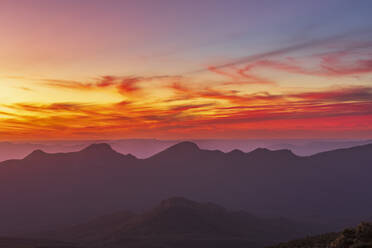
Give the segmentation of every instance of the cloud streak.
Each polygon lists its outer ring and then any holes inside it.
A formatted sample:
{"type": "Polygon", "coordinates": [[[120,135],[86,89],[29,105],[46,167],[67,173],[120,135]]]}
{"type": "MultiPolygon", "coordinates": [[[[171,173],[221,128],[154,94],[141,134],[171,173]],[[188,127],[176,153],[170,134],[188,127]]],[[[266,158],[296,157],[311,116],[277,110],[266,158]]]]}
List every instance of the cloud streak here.
{"type": "MultiPolygon", "coordinates": [[[[300,51],[305,49],[318,47],[328,45],[333,43],[338,42],[343,39],[357,35],[364,34],[371,31],[371,28],[365,28],[367,29],[356,30],[344,33],[323,38],[290,45],[280,48],[265,52],[255,54],[241,57],[227,63],[222,64],[214,66],[215,69],[227,68],[238,65],[253,62],[258,60],[265,59],[288,54],[292,52],[300,51]]],[[[348,50],[356,47],[352,46],[347,48],[348,50]]],[[[194,72],[201,72],[206,70],[204,69],[194,72]]],[[[359,44],[358,47],[362,47],[359,44]]]]}
{"type": "Polygon", "coordinates": [[[2,106],[9,110],[7,117],[1,120],[0,135],[4,137],[7,132],[20,137],[31,139],[47,133],[49,139],[64,138],[86,138],[149,137],[154,136],[166,138],[187,136],[198,137],[209,130],[222,131],[233,133],[240,132],[241,137],[248,137],[258,130],[266,129],[272,132],[285,133],[296,130],[314,130],[314,125],[319,132],[327,130],[357,130],[372,131],[369,124],[372,119],[372,87],[360,86],[336,87],[316,91],[275,94],[271,94],[267,92],[259,92],[251,94],[244,94],[238,91],[224,90],[212,88],[192,88],[183,83],[175,83],[168,86],[174,95],[165,98],[158,102],[142,104],[138,101],[124,101],[111,104],[87,104],[68,102],[48,104],[20,103],[2,106]]]}
{"type": "Polygon", "coordinates": [[[355,41],[356,36],[372,30],[366,29],[346,33],[325,38],[291,45],[265,52],[255,54],[238,58],[227,63],[212,65],[204,69],[192,72],[195,73],[209,71],[229,79],[229,81],[224,84],[228,85],[251,84],[276,85],[276,82],[259,74],[256,69],[268,69],[282,71],[293,74],[310,75],[324,77],[333,77],[356,76],[364,74],[372,73],[372,41],[355,41]],[[300,58],[294,58],[292,53],[305,51],[312,52],[312,55],[301,55],[300,58]],[[302,65],[304,64],[314,64],[314,58],[316,61],[316,67],[311,68],[302,65]],[[321,50],[328,47],[328,52],[317,53],[316,50],[321,50]]]}

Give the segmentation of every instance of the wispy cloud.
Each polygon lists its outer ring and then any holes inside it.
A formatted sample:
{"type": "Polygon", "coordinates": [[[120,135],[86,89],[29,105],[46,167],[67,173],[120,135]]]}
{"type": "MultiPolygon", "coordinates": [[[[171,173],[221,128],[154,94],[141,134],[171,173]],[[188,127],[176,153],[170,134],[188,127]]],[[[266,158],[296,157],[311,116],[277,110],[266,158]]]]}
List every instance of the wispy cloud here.
{"type": "Polygon", "coordinates": [[[310,57],[317,60],[317,67],[313,68],[308,68],[302,65],[307,61],[302,61],[310,58],[304,58],[301,60],[292,58],[278,59],[266,59],[253,62],[247,65],[242,69],[237,69],[236,72],[240,74],[254,69],[265,68],[282,71],[295,74],[300,74],[327,77],[333,77],[352,76],[372,73],[372,54],[366,56],[361,55],[354,51],[337,51],[310,57]],[[364,59],[361,57],[367,57],[364,59]]]}
{"type": "Polygon", "coordinates": [[[209,71],[229,79],[225,84],[255,84],[274,85],[278,83],[271,79],[257,73],[257,69],[267,69],[283,71],[294,74],[311,75],[325,77],[332,77],[355,76],[370,73],[372,72],[372,40],[362,41],[356,41],[357,37],[370,29],[366,30],[360,30],[316,40],[295,44],[280,48],[239,58],[230,61],[226,63],[212,65],[204,69],[192,72],[200,72],[209,71]],[[303,54],[297,58],[293,56],[295,52],[303,52],[307,51],[305,57],[303,54]],[[327,48],[328,52],[324,52],[324,48],[327,48]]]}
{"type": "MultiPolygon", "coordinates": [[[[312,40],[290,45],[264,52],[246,56],[241,57],[236,59],[229,62],[214,66],[215,69],[220,69],[238,65],[245,64],[257,61],[263,59],[271,58],[277,56],[291,54],[289,53],[304,50],[310,48],[323,47],[332,44],[341,40],[345,38],[352,37],[356,35],[365,34],[365,32],[370,32],[372,29],[368,27],[367,29],[357,30],[352,31],[341,34],[331,36],[319,39],[312,40]]],[[[355,46],[351,46],[347,45],[347,49],[356,47],[355,46]]],[[[205,71],[205,69],[200,70],[195,72],[205,71]]]]}
{"type": "Polygon", "coordinates": [[[142,76],[119,76],[105,75],[97,78],[91,82],[84,82],[63,80],[47,79],[43,79],[43,84],[48,86],[73,90],[94,90],[108,88],[112,88],[117,90],[120,94],[125,95],[130,95],[138,92],[143,89],[140,85],[141,83],[152,82],[157,80],[162,81],[176,80],[180,78],[180,76],[170,76],[166,75],[146,77],[142,76]]]}
{"type": "Polygon", "coordinates": [[[7,131],[21,130],[18,134],[24,137],[37,137],[46,133],[52,138],[65,137],[81,138],[86,137],[127,137],[153,135],[164,137],[171,134],[184,135],[196,135],[211,128],[217,131],[241,131],[242,135],[249,130],[261,129],[280,130],[295,130],[299,128],[303,128],[311,130],[310,123],[320,129],[325,130],[331,128],[339,130],[353,128],[365,129],[372,118],[372,87],[360,86],[336,87],[321,90],[278,94],[271,94],[267,92],[261,92],[246,94],[238,91],[224,90],[213,88],[200,88],[188,86],[181,82],[168,85],[168,89],[173,90],[173,95],[152,104],[142,104],[138,101],[124,101],[111,104],[87,104],[68,102],[63,102],[50,104],[20,103],[2,106],[10,110],[8,117],[1,120],[0,134],[7,131]]]}

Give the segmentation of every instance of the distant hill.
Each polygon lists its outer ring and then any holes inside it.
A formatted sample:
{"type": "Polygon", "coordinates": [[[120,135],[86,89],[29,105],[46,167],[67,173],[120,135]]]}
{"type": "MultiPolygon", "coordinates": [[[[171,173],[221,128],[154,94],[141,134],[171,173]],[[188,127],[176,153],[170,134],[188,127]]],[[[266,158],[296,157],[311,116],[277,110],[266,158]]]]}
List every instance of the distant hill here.
{"type": "Polygon", "coordinates": [[[128,248],[135,247],[191,247],[195,248],[218,247],[234,248],[239,247],[259,247],[312,233],[312,226],[283,219],[262,219],[243,211],[231,212],[217,205],[210,203],[200,203],[179,197],[174,197],[163,201],[153,209],[140,214],[135,214],[127,212],[122,212],[94,219],[94,220],[65,229],[44,234],[49,238],[72,241],[80,244],[85,247],[124,247],[128,248]]]}
{"type": "Polygon", "coordinates": [[[322,248],[372,248],[372,223],[362,222],[355,228],[349,228],[339,233],[330,233],[291,241],[286,243],[282,243],[278,245],[269,247],[267,248],[315,248],[313,247],[322,248]]]}
{"type": "Polygon", "coordinates": [[[0,162],[0,200],[1,204],[0,219],[0,234],[8,235],[54,229],[88,221],[92,218],[125,209],[132,211],[147,209],[161,200],[178,194],[199,201],[208,200],[232,209],[242,209],[256,215],[278,217],[283,216],[305,221],[311,221],[319,226],[319,231],[331,230],[355,223],[370,216],[372,205],[370,181],[372,181],[372,144],[321,153],[306,157],[297,156],[289,150],[278,150],[258,149],[247,153],[237,150],[226,153],[216,150],[202,150],[193,142],[183,142],[170,147],[148,159],[139,159],[134,156],[121,154],[112,149],[109,144],[95,144],[76,152],[51,154],[37,149],[23,159],[0,162]]]}
{"type": "MultiPolygon", "coordinates": [[[[117,151],[124,154],[130,153],[139,158],[147,158],[160,152],[167,148],[180,142],[176,140],[140,139],[122,139],[118,140],[102,140],[98,141],[86,140],[62,141],[56,141],[22,142],[0,142],[0,162],[11,159],[21,159],[33,151],[39,149],[49,153],[64,152],[73,152],[78,151],[88,146],[93,143],[108,143],[117,151]]],[[[197,144],[200,148],[212,150],[216,149],[225,152],[229,152],[235,149],[238,149],[244,152],[248,152],[260,147],[268,148],[273,150],[288,149],[292,150],[297,155],[307,156],[317,153],[335,149],[345,148],[372,143],[372,140],[321,140],[275,139],[250,139],[234,140],[198,139],[191,141],[197,144]]]]}

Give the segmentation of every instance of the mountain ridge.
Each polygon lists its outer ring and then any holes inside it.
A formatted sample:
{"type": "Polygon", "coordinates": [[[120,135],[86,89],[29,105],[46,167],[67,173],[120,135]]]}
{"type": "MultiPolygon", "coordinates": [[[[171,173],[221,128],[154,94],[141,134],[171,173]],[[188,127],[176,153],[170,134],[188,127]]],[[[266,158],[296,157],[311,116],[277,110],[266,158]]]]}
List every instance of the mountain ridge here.
{"type": "MultiPolygon", "coordinates": [[[[145,159],[140,159],[143,160],[150,159],[164,154],[168,155],[169,153],[184,154],[192,154],[198,152],[216,152],[226,154],[237,154],[253,156],[257,155],[261,157],[262,156],[277,154],[284,155],[289,157],[298,158],[305,158],[321,156],[327,155],[331,153],[342,152],[347,152],[352,150],[361,149],[372,149],[372,143],[370,144],[355,146],[355,147],[335,149],[329,151],[321,152],[308,156],[299,156],[295,154],[289,149],[283,149],[273,150],[266,148],[257,148],[249,152],[244,152],[238,149],[234,149],[229,152],[224,152],[219,150],[215,150],[201,149],[196,143],[188,141],[183,141],[172,146],[168,148],[145,159]]],[[[94,143],[80,150],[75,152],[57,153],[51,153],[45,152],[41,149],[37,149],[32,152],[24,158],[33,157],[33,156],[38,157],[44,155],[67,154],[75,154],[81,152],[85,152],[93,154],[98,152],[99,154],[106,153],[115,153],[134,158],[138,159],[134,155],[130,154],[123,154],[114,150],[110,144],[106,143],[94,143]]],[[[13,160],[23,160],[21,159],[10,159],[13,160]]],[[[4,162],[9,160],[7,160],[0,162],[0,164],[4,162]]]]}
{"type": "Polygon", "coordinates": [[[48,237],[78,243],[82,243],[84,247],[136,247],[140,243],[144,247],[153,246],[164,247],[173,242],[181,246],[192,241],[194,245],[186,247],[214,247],[216,242],[225,242],[226,244],[217,247],[230,247],[235,243],[239,244],[231,247],[242,247],[243,245],[251,247],[259,247],[307,234],[312,231],[312,227],[288,221],[263,219],[244,212],[233,212],[211,202],[196,202],[183,197],[172,197],[162,201],[154,207],[142,213],[129,215],[125,212],[98,218],[94,221],[86,224],[78,225],[72,228],[44,234],[48,237]],[[116,216],[116,220],[112,222],[112,216],[116,216]]]}
{"type": "Polygon", "coordinates": [[[33,154],[34,159],[10,160],[0,163],[0,200],[2,204],[0,234],[25,232],[30,229],[43,230],[69,225],[73,221],[84,222],[95,216],[103,215],[119,209],[133,210],[146,208],[161,200],[174,195],[180,195],[197,200],[207,199],[212,202],[233,209],[243,209],[258,215],[292,217],[299,220],[319,222],[319,225],[330,225],[337,227],[355,223],[370,216],[372,205],[370,182],[372,178],[372,145],[366,145],[344,151],[335,150],[325,156],[295,157],[287,150],[271,151],[262,149],[252,153],[246,153],[235,151],[227,153],[200,149],[191,143],[184,143],[167,153],[146,159],[140,159],[115,152],[107,145],[96,145],[80,152],[64,153],[47,153],[37,152],[33,154]],[[17,209],[16,216],[13,209],[17,209]]]}

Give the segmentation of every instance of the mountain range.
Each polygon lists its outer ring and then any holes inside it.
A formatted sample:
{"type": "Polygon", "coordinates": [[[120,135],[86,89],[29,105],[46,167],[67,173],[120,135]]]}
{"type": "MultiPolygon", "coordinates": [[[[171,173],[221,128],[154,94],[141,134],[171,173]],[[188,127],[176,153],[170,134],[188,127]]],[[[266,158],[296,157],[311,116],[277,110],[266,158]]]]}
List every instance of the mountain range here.
{"type": "MultiPolygon", "coordinates": [[[[39,149],[49,153],[64,152],[74,152],[82,149],[93,143],[107,143],[114,149],[119,152],[125,154],[130,153],[139,158],[148,158],[180,142],[181,141],[175,140],[143,139],[121,139],[117,140],[101,140],[97,141],[87,140],[61,141],[44,141],[22,142],[0,142],[0,161],[12,159],[21,159],[33,151],[39,149]]],[[[306,156],[325,151],[336,149],[345,148],[372,143],[372,140],[335,140],[307,139],[303,140],[299,139],[251,139],[233,140],[225,139],[221,140],[215,139],[198,139],[192,141],[203,149],[215,150],[216,149],[225,152],[229,152],[234,149],[238,149],[245,152],[250,152],[258,147],[262,147],[275,150],[280,149],[289,149],[298,155],[306,156]]]]}
{"type": "Polygon", "coordinates": [[[320,231],[327,229],[332,230],[356,223],[371,216],[372,202],[370,183],[372,179],[372,144],[320,153],[305,157],[297,156],[289,150],[270,150],[261,148],[247,153],[237,150],[225,153],[217,150],[203,150],[191,142],[182,142],[166,149],[146,159],[139,159],[132,155],[124,155],[117,152],[107,144],[94,144],[77,152],[61,153],[47,153],[41,150],[36,150],[23,159],[3,161],[0,165],[0,199],[1,205],[0,220],[0,235],[14,235],[51,230],[86,222],[97,216],[101,216],[125,209],[129,211],[142,211],[151,207],[161,200],[175,195],[179,195],[198,201],[210,201],[225,206],[229,209],[244,210],[257,216],[278,217],[288,217],[317,225],[320,231]]]}

